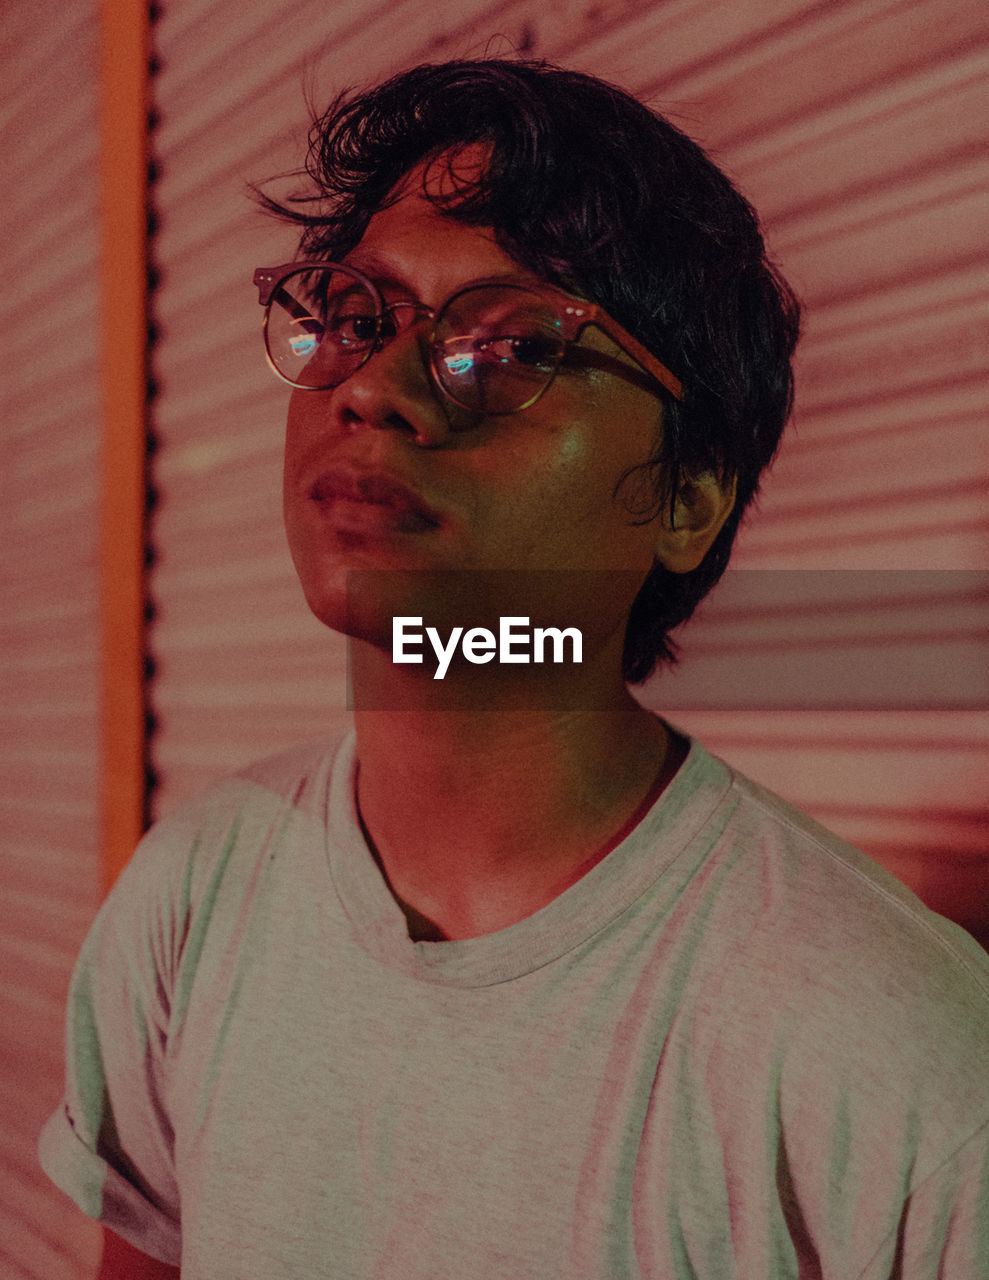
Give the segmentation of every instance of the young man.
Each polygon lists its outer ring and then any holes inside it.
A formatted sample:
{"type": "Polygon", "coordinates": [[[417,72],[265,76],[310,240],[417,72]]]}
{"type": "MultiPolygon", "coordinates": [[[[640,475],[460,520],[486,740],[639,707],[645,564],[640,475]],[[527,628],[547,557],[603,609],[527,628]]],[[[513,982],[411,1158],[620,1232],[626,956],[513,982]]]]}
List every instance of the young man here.
{"type": "Polygon", "coordinates": [[[542,1280],[984,1277],[989,1271],[989,967],[980,949],[870,862],[643,710],[626,689],[674,651],[669,634],[716,580],[789,411],[796,304],[767,261],[753,212],[694,144],[628,97],[588,77],[527,63],[479,62],[420,68],[330,110],[313,133],[314,199],[285,210],[303,224],[301,263],[258,271],[270,362],[291,385],[283,497],[289,542],[307,600],[319,619],[351,636],[356,735],[256,765],[151,832],[103,909],[80,959],[70,1001],[68,1097],[42,1138],[46,1169],[110,1231],[103,1275],[182,1275],[189,1280],[462,1276],[542,1280]],[[581,639],[581,661],[512,662],[494,631],[507,616],[581,639]],[[408,626],[417,663],[394,640],[408,626]]]}

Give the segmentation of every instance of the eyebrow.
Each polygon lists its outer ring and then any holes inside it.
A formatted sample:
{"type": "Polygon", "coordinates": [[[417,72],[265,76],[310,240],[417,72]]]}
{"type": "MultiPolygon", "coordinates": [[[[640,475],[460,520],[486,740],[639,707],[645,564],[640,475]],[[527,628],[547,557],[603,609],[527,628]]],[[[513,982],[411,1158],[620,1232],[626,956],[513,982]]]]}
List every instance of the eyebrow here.
{"type": "MultiPolygon", "coordinates": [[[[388,263],[372,251],[362,252],[359,243],[352,251],[340,259],[340,264],[352,266],[367,276],[383,291],[389,288],[406,292],[418,298],[418,292],[407,277],[399,273],[393,264],[388,263]]],[[[530,278],[533,283],[548,283],[540,277],[520,267],[519,271],[513,272],[508,271],[475,277],[464,280],[447,292],[451,295],[472,284],[477,279],[497,279],[503,275],[505,279],[520,281],[530,278]]]]}
{"type": "Polygon", "coordinates": [[[370,278],[376,285],[404,290],[411,293],[415,293],[409,280],[400,274],[396,274],[396,268],[372,253],[362,253],[359,245],[339,260],[340,264],[352,266],[370,278]]]}

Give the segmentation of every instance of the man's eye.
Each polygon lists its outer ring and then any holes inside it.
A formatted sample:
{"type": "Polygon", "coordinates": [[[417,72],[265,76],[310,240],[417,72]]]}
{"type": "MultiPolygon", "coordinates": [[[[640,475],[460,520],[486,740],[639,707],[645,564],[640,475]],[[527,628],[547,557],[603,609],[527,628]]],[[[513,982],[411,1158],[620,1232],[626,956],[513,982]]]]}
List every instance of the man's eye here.
{"type": "Polygon", "coordinates": [[[507,366],[523,369],[536,369],[547,371],[553,367],[557,360],[556,344],[540,335],[499,335],[478,340],[477,346],[479,351],[507,366]]]}
{"type": "Polygon", "coordinates": [[[338,313],[328,321],[326,332],[328,340],[343,346],[366,346],[376,340],[377,330],[375,317],[359,313],[348,314],[338,313]]]}

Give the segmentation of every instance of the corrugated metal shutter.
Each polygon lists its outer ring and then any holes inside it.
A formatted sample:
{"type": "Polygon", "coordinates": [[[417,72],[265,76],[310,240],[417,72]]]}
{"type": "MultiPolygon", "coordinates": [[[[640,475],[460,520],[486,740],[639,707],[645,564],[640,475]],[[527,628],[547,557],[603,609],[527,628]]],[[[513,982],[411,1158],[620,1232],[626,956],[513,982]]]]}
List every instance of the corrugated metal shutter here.
{"type": "MultiPolygon", "coordinates": [[[[807,302],[810,323],[800,360],[797,425],[766,488],[760,517],[742,535],[737,564],[749,569],[979,569],[986,559],[989,458],[979,416],[987,382],[984,123],[989,63],[989,15],[976,0],[868,0],[831,4],[792,0],[773,5],[682,0],[646,8],[632,3],[382,5],[306,7],[173,0],[159,25],[161,133],[160,352],[158,567],[155,571],[159,811],[171,808],[219,773],[258,753],[329,730],[343,720],[343,648],[307,616],[283,546],[278,508],[280,435],[286,397],[260,367],[249,269],[292,253],[291,239],[262,223],[244,198],[242,182],[292,166],[301,157],[305,79],[320,102],[337,88],[425,58],[494,52],[508,43],[620,82],[668,111],[735,175],[764,215],[777,256],[807,302]],[[212,350],[204,351],[192,322],[209,313],[212,350]]],[[[700,712],[677,717],[739,765],[884,859],[947,913],[989,930],[984,890],[987,875],[986,714],[933,706],[925,711],[700,712]]],[[[662,682],[649,695],[662,705],[662,682]]]]}
{"type": "Polygon", "coordinates": [[[65,994],[71,966],[99,900],[99,702],[98,517],[99,480],[97,147],[97,4],[84,1],[40,22],[38,5],[12,0],[4,8],[4,94],[0,117],[4,286],[0,298],[0,341],[4,352],[0,400],[3,461],[0,471],[1,606],[0,611],[0,871],[3,905],[0,917],[0,1087],[5,1109],[0,1135],[0,1274],[25,1280],[83,1280],[94,1273],[99,1233],[42,1174],[35,1153],[38,1130],[61,1096],[65,994]]]}

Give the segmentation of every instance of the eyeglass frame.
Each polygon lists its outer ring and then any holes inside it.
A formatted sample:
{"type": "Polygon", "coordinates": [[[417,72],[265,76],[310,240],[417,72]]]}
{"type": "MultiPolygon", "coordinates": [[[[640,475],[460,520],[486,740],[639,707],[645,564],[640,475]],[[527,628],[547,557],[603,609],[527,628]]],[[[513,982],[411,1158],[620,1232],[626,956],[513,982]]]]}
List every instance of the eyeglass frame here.
{"type": "MultiPolygon", "coordinates": [[[[556,362],[548,379],[527,402],[515,409],[498,411],[494,416],[502,416],[529,408],[548,390],[563,362],[600,368],[655,394],[657,383],[677,400],[683,400],[683,384],[672,372],[599,305],[574,296],[549,283],[526,276],[509,275],[477,278],[458,287],[435,309],[419,301],[402,300],[387,304],[380,289],[362,272],[348,264],[322,260],[301,260],[270,267],[257,267],[252,276],[259,293],[259,304],[265,307],[263,325],[266,359],[276,376],[289,385],[300,390],[329,390],[341,385],[386,345],[380,333],[381,322],[397,308],[409,307],[434,321],[460,295],[488,285],[523,289],[545,300],[555,313],[566,352],[556,362]],[[342,271],[367,289],[375,305],[376,336],[361,360],[344,378],[325,387],[296,383],[279,369],[272,356],[268,339],[268,322],[280,285],[292,274],[313,269],[342,271]],[[597,327],[639,366],[639,371],[605,353],[577,345],[588,326],[597,327]]],[[[436,365],[435,325],[429,338],[429,371],[436,388],[456,405],[477,412],[472,406],[462,404],[444,384],[436,365]]],[[[293,306],[282,306],[300,320],[293,298],[293,306]]]]}

